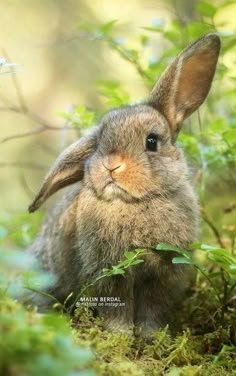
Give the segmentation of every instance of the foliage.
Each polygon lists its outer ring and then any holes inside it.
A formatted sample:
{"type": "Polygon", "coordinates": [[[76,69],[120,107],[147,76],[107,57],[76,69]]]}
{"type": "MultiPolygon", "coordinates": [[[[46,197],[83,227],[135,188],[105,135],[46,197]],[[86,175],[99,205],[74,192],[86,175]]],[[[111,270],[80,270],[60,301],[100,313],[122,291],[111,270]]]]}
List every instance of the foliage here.
{"type": "Polygon", "coordinates": [[[82,128],[86,128],[92,125],[94,125],[95,115],[94,111],[90,111],[83,105],[79,105],[74,108],[74,109],[72,113],[64,112],[60,112],[59,110],[58,114],[71,123],[73,126],[82,128]]]}
{"type": "Polygon", "coordinates": [[[48,279],[45,274],[41,274],[35,269],[32,281],[32,276],[33,264],[33,259],[21,251],[7,251],[2,248],[0,250],[0,330],[1,334],[0,339],[0,375],[40,375],[45,374],[53,376],[78,375],[94,375],[91,365],[93,358],[92,352],[88,348],[76,346],[71,332],[69,319],[53,312],[42,314],[37,313],[36,309],[31,307],[25,307],[14,299],[14,296],[24,293],[23,289],[26,283],[33,282],[42,288],[48,285],[48,279]]]}
{"type": "MultiPolygon", "coordinates": [[[[235,297],[236,289],[236,258],[229,250],[218,247],[206,245],[207,244],[196,243],[192,245],[191,249],[187,251],[174,247],[169,244],[159,243],[156,248],[157,251],[171,252],[175,252],[177,256],[173,257],[172,262],[175,264],[186,264],[191,265],[197,269],[201,274],[200,279],[204,281],[205,285],[204,288],[207,288],[208,294],[214,301],[211,307],[211,311],[213,311],[214,319],[214,327],[224,327],[228,328],[232,326],[236,315],[235,297]],[[201,251],[205,257],[196,257],[195,250],[201,251]],[[207,267],[206,264],[206,259],[207,261],[207,267]]],[[[233,338],[232,342],[235,346],[236,342],[233,338]]]]}
{"type": "Polygon", "coordinates": [[[95,375],[89,368],[89,364],[92,358],[92,354],[89,350],[75,345],[71,332],[69,324],[65,318],[59,315],[51,314],[39,315],[34,311],[26,310],[23,306],[12,300],[1,297],[0,322],[1,335],[0,340],[0,373],[3,375],[11,375],[15,374],[24,375],[41,375],[45,373],[52,376],[61,375],[95,375]]]}
{"type": "MultiPolygon", "coordinates": [[[[101,274],[96,277],[91,281],[84,285],[84,286],[79,293],[75,298],[69,309],[67,307],[67,312],[72,312],[77,305],[79,298],[86,295],[91,295],[92,290],[99,282],[101,280],[105,278],[110,278],[117,275],[124,275],[128,268],[141,263],[144,261],[140,257],[147,252],[143,249],[137,249],[134,251],[125,251],[123,259],[117,265],[113,265],[109,268],[104,268],[101,274]]],[[[67,303],[74,297],[72,292],[67,298],[63,306],[66,307],[67,303]]]]}
{"type": "MultiPolygon", "coordinates": [[[[99,25],[81,24],[80,28],[89,39],[104,42],[112,49],[118,53],[122,59],[133,65],[147,87],[151,88],[158,77],[173,58],[190,42],[208,32],[218,32],[222,40],[221,58],[219,63],[212,93],[209,98],[207,111],[201,114],[201,119],[192,117],[191,131],[180,135],[179,143],[184,146],[190,157],[198,168],[204,171],[204,183],[207,175],[226,167],[230,169],[232,178],[235,179],[235,175],[236,151],[236,125],[234,97],[235,71],[227,62],[229,55],[235,52],[236,42],[236,30],[220,31],[225,25],[221,23],[217,25],[214,18],[232,1],[223,1],[217,6],[203,0],[197,4],[198,18],[184,25],[182,19],[174,19],[170,24],[166,24],[162,19],[155,20],[153,26],[143,27],[142,33],[138,36],[134,47],[123,37],[117,37],[115,28],[118,22],[114,21],[99,25]],[[162,37],[165,50],[162,54],[154,54],[152,47],[154,33],[162,37]],[[222,94],[222,82],[224,86],[222,94]],[[142,58],[148,55],[147,59],[142,58]]],[[[129,95],[122,88],[119,82],[104,81],[102,94],[109,97],[109,105],[116,107],[129,102],[129,95]]]]}
{"type": "Polygon", "coordinates": [[[7,213],[2,213],[0,217],[0,244],[3,244],[8,247],[16,246],[22,248],[29,246],[33,239],[36,235],[38,231],[39,225],[41,224],[43,213],[38,212],[35,216],[31,216],[27,213],[17,213],[14,215],[7,213]]]}

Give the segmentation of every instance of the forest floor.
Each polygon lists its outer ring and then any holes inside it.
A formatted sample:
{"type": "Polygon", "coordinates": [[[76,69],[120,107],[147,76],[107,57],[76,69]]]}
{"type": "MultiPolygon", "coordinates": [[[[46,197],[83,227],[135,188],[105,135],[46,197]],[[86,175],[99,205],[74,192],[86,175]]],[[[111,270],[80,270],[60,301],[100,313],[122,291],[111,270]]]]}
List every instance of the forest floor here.
{"type": "Polygon", "coordinates": [[[148,343],[141,339],[118,333],[113,333],[103,330],[102,320],[93,318],[84,311],[84,314],[78,313],[78,317],[73,320],[75,341],[82,346],[88,345],[95,351],[96,359],[93,364],[99,375],[118,376],[128,375],[132,376],[153,375],[184,376],[229,376],[236,375],[236,334],[235,330],[236,310],[232,309],[229,315],[225,314],[221,327],[218,322],[221,315],[217,310],[217,303],[213,295],[206,287],[205,291],[203,285],[199,288],[187,302],[182,313],[182,321],[183,331],[173,338],[167,327],[155,333],[153,343],[148,343]]]}

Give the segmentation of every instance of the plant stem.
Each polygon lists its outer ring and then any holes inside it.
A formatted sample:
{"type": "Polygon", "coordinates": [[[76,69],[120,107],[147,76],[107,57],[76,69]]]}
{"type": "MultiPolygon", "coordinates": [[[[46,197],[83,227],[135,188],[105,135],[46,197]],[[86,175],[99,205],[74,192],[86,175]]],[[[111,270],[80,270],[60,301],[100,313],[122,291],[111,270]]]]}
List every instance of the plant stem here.
{"type": "Polygon", "coordinates": [[[226,248],[226,247],[222,239],[219,231],[216,227],[212,221],[209,217],[204,208],[202,208],[201,211],[202,217],[203,219],[208,225],[211,229],[213,233],[214,234],[217,241],[221,248],[226,248]]]}

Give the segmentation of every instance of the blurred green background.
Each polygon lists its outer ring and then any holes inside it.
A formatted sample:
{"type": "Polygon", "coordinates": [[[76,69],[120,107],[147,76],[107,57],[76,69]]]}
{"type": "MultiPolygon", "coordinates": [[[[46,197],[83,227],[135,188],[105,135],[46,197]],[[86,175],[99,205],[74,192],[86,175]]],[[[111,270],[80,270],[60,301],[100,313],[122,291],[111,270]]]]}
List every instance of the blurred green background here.
{"type": "MultiPolygon", "coordinates": [[[[146,93],[145,86],[132,67],[123,61],[113,52],[105,46],[80,36],[78,30],[78,25],[85,22],[97,24],[115,19],[119,19],[119,29],[132,40],[140,31],[140,27],[147,25],[156,17],[169,17],[169,13],[164,4],[153,1],[93,1],[93,2],[73,0],[67,1],[54,0],[44,1],[15,0],[1,2],[0,7],[1,42],[0,56],[9,58],[20,65],[17,77],[24,97],[30,110],[35,112],[54,125],[63,126],[65,122],[56,111],[67,111],[74,105],[82,103],[92,107],[99,107],[101,100],[94,83],[99,79],[113,79],[118,77],[131,92],[133,100],[142,98],[146,93]]],[[[76,132],[71,131],[53,132],[48,131],[42,134],[1,143],[1,184],[1,208],[8,211],[25,210],[47,169],[58,154],[68,143],[76,137],[76,132]],[[29,162],[35,165],[34,169],[26,166],[29,162]],[[10,164],[23,164],[15,167],[10,164]],[[27,182],[28,190],[23,182],[27,182]]],[[[8,136],[33,130],[41,125],[24,115],[1,110],[0,115],[0,138],[3,139],[8,136]]],[[[2,75],[0,83],[0,99],[1,107],[6,107],[5,98],[13,105],[19,105],[15,87],[11,75],[2,75]]]]}
{"type": "Polygon", "coordinates": [[[138,101],[147,96],[150,88],[168,63],[179,51],[196,38],[209,31],[218,31],[222,37],[223,47],[217,73],[210,96],[199,112],[187,120],[179,141],[186,151],[193,173],[193,179],[205,210],[220,227],[233,225],[235,218],[235,130],[236,118],[235,114],[236,52],[235,31],[236,5],[235,1],[173,1],[142,0],[118,1],[96,0],[92,2],[75,0],[19,1],[13,0],[1,2],[0,7],[1,43],[0,56],[19,64],[16,75],[4,74],[0,76],[0,168],[1,190],[0,203],[3,217],[10,214],[25,213],[47,170],[58,154],[71,142],[79,136],[80,129],[93,123],[110,106],[117,106],[123,103],[138,101]],[[60,127],[62,129],[39,131],[45,125],[60,127]],[[76,120],[76,116],[84,119],[84,124],[76,120]],[[25,133],[25,137],[13,138],[16,135],[25,133]],[[108,23],[115,19],[117,23],[108,23]],[[86,111],[92,111],[92,115],[86,111]]]}

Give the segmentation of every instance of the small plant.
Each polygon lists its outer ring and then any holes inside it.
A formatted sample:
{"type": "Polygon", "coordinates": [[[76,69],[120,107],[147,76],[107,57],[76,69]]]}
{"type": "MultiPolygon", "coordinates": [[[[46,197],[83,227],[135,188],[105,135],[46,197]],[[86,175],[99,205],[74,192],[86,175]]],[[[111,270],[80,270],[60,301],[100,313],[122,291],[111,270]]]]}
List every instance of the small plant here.
{"type": "MultiPolygon", "coordinates": [[[[92,288],[101,280],[105,278],[109,278],[118,275],[124,275],[127,269],[133,266],[141,263],[145,261],[144,260],[140,258],[147,253],[145,249],[137,249],[134,251],[125,251],[123,260],[122,260],[116,265],[112,266],[109,268],[104,268],[102,274],[97,277],[91,282],[85,285],[81,290],[74,301],[70,308],[71,313],[74,309],[80,297],[87,294],[88,296],[91,291],[92,288]]],[[[64,304],[65,307],[67,301],[74,295],[69,295],[66,300],[64,304]]]]}
{"type": "Polygon", "coordinates": [[[46,313],[42,315],[38,314],[36,310],[32,308],[28,308],[17,302],[13,297],[18,296],[23,292],[25,284],[30,282],[42,289],[48,285],[48,276],[35,271],[34,273],[26,270],[33,268],[32,258],[27,254],[22,251],[13,251],[1,249],[0,252],[0,360],[0,375],[10,375],[17,374],[22,375],[39,376],[45,374],[52,376],[59,376],[80,375],[82,371],[84,375],[91,376],[95,374],[92,370],[91,363],[93,359],[93,355],[90,349],[76,346],[71,332],[70,321],[64,316],[54,313],[46,313]]]}
{"type": "Polygon", "coordinates": [[[156,246],[156,250],[168,252],[169,251],[176,252],[177,256],[172,259],[172,262],[176,264],[189,264],[196,268],[202,276],[204,281],[208,284],[214,296],[218,303],[216,309],[220,312],[218,324],[224,326],[224,322],[226,313],[235,308],[234,296],[236,289],[236,258],[229,250],[214,246],[198,243],[193,244],[188,252],[177,247],[174,247],[168,244],[162,243],[156,246]],[[201,251],[205,257],[203,262],[199,261],[200,257],[195,257],[194,251],[201,251]],[[206,264],[206,259],[207,261],[207,267],[206,264]]]}
{"type": "Polygon", "coordinates": [[[67,120],[72,126],[82,128],[86,128],[91,126],[94,125],[95,121],[95,113],[94,111],[90,111],[83,105],[78,105],[78,106],[74,108],[71,112],[60,112],[62,111],[57,112],[60,116],[67,120]]]}

